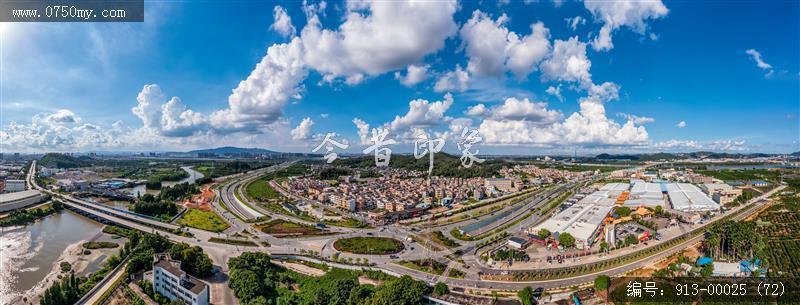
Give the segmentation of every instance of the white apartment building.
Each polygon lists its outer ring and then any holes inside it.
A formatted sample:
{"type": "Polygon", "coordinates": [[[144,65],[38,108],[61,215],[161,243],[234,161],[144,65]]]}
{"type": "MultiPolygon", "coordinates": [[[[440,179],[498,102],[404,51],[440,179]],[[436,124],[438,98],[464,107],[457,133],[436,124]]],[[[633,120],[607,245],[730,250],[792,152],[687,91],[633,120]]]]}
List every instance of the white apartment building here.
{"type": "Polygon", "coordinates": [[[173,301],[178,299],[188,305],[209,305],[210,301],[209,286],[203,282],[190,276],[181,270],[181,262],[176,260],[172,260],[168,254],[163,253],[154,255],[152,278],[154,291],[168,298],[173,301]]]}

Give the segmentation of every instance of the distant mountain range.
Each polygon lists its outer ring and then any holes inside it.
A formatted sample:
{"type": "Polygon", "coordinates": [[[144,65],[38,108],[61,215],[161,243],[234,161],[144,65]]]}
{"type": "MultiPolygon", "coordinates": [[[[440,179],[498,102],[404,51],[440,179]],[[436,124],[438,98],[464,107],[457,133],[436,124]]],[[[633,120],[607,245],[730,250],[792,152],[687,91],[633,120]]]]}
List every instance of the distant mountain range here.
{"type": "MultiPolygon", "coordinates": [[[[768,157],[778,155],[776,154],[754,153],[745,154],[737,153],[709,152],[707,151],[697,151],[699,152],[679,153],[664,153],[642,154],[625,154],[621,155],[601,154],[597,155],[595,158],[599,160],[631,160],[644,161],[667,160],[695,159],[738,158],[768,157]]],[[[800,156],[800,151],[790,154],[794,156],[800,156]]]]}
{"type": "Polygon", "coordinates": [[[229,154],[233,155],[240,154],[250,154],[273,155],[280,155],[288,153],[278,152],[274,151],[260,148],[244,148],[228,146],[215,148],[188,151],[187,153],[192,154],[211,154],[224,155],[229,154]]]}

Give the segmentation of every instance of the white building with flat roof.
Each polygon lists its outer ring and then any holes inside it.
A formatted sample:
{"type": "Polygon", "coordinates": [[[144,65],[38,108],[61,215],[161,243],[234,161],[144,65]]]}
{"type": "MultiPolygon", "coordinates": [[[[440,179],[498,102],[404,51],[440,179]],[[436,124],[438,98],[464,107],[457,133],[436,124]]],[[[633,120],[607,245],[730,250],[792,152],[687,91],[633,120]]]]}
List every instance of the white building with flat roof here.
{"type": "Polygon", "coordinates": [[[689,212],[715,211],[720,209],[720,205],[712,200],[711,198],[696,186],[688,183],[668,183],[670,184],[665,184],[671,206],[674,210],[689,212]]]}
{"type": "Polygon", "coordinates": [[[629,197],[624,203],[625,206],[634,207],[643,206],[652,208],[656,206],[663,206],[665,201],[663,184],[646,182],[642,180],[631,180],[632,186],[629,197]]]}
{"type": "Polygon", "coordinates": [[[599,189],[602,191],[609,191],[620,192],[629,190],[631,184],[627,183],[622,183],[616,182],[618,183],[608,183],[604,185],[599,189]]]}
{"type": "Polygon", "coordinates": [[[43,196],[39,191],[35,190],[28,190],[24,191],[2,194],[0,194],[0,212],[4,212],[13,210],[21,208],[35,204],[41,202],[43,196]]]}
{"type": "Polygon", "coordinates": [[[590,247],[594,238],[597,236],[600,227],[603,221],[614,206],[612,205],[603,205],[588,203],[581,203],[579,202],[575,204],[555,215],[541,224],[530,229],[529,232],[534,234],[542,229],[546,229],[551,232],[561,234],[568,233],[574,237],[576,241],[576,248],[583,249],[590,247]]]}
{"type": "Polygon", "coordinates": [[[587,195],[578,201],[578,203],[583,204],[611,205],[615,204],[616,201],[619,194],[615,195],[610,192],[611,191],[606,191],[600,190],[587,195]]]}
{"type": "Polygon", "coordinates": [[[7,179],[9,180],[5,180],[5,185],[4,192],[7,193],[17,192],[24,191],[26,188],[26,182],[23,180],[15,180],[7,179]]]}
{"type": "Polygon", "coordinates": [[[168,254],[163,253],[154,255],[154,259],[152,275],[153,288],[155,292],[165,296],[172,301],[179,300],[188,305],[209,305],[210,301],[209,288],[207,284],[187,274],[181,268],[181,262],[176,260],[172,260],[168,254]]]}

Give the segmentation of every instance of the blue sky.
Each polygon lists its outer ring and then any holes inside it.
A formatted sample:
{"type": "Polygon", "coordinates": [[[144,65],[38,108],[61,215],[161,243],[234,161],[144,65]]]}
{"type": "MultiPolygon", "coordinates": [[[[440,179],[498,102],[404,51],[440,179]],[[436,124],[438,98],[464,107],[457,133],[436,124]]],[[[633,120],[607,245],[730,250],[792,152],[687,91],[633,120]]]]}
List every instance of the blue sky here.
{"type": "Polygon", "coordinates": [[[83,23],[2,24],[2,127],[0,148],[6,151],[181,150],[229,145],[262,147],[282,151],[311,151],[329,131],[350,144],[349,151],[360,151],[369,141],[369,129],[385,127],[398,142],[395,151],[409,151],[420,133],[446,138],[451,151],[464,128],[477,130],[482,137],[481,153],[571,153],[682,151],[710,150],[725,151],[790,152],[800,150],[798,116],[800,97],[800,8],[796,1],[754,2],[637,2],[511,1],[502,4],[489,1],[404,3],[359,1],[333,2],[264,1],[255,3],[235,2],[146,2],[145,22],[117,24],[83,23]]]}

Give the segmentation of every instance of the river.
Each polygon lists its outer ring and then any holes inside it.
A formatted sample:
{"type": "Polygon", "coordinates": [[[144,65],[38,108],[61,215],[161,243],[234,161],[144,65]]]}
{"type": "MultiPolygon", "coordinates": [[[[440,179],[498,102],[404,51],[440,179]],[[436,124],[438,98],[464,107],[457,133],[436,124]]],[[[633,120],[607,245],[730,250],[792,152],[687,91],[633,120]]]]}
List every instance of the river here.
{"type": "MultiPolygon", "coordinates": [[[[189,176],[179,181],[162,181],[162,187],[174,186],[174,185],[182,183],[193,183],[197,180],[203,178],[204,176],[203,174],[193,169],[192,166],[185,166],[180,168],[187,172],[189,176]]],[[[159,194],[159,190],[146,189],[144,184],[140,184],[130,188],[124,189],[135,196],[137,196],[145,193],[149,193],[155,195],[159,194]]]]}
{"type": "Polygon", "coordinates": [[[798,166],[783,164],[749,164],[745,165],[710,165],[706,167],[710,170],[746,170],[767,169],[794,169],[798,168],[798,166]]]}
{"type": "Polygon", "coordinates": [[[58,261],[68,247],[84,240],[89,240],[101,232],[103,225],[69,211],[65,210],[26,226],[3,228],[0,236],[0,304],[8,304],[13,300],[22,296],[33,296],[32,290],[45,279],[53,266],[54,262],[58,261]]]}

